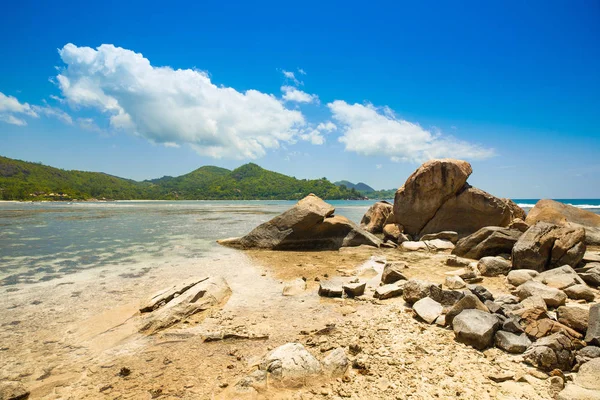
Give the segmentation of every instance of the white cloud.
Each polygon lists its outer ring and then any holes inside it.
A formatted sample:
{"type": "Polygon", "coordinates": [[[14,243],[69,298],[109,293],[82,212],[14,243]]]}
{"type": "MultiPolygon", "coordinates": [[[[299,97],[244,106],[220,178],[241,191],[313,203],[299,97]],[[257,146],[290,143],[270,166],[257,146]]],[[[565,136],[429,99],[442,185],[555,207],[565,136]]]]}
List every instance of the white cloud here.
{"type": "Polygon", "coordinates": [[[22,126],[27,125],[27,122],[22,118],[23,116],[38,117],[36,113],[28,103],[20,103],[16,97],[8,96],[0,92],[0,121],[15,125],[22,126]]]}
{"type": "Polygon", "coordinates": [[[394,113],[389,107],[377,108],[370,104],[349,104],[344,101],[338,100],[327,104],[343,133],[339,141],[345,144],[345,150],[368,156],[385,156],[396,162],[415,162],[419,163],[429,159],[446,157],[474,159],[485,159],[494,155],[493,149],[489,149],[448,136],[433,133],[416,124],[397,118],[394,113]]]}
{"type": "Polygon", "coordinates": [[[149,60],[138,53],[111,45],[102,45],[96,49],[68,44],[58,51],[66,66],[57,77],[57,83],[68,103],[75,107],[89,107],[99,110],[105,114],[112,128],[121,129],[144,137],[156,143],[190,144],[199,154],[213,157],[256,158],[264,155],[267,149],[277,148],[284,142],[293,142],[306,126],[305,118],[300,111],[287,109],[281,101],[274,96],[254,90],[239,92],[232,88],[214,85],[206,72],[152,66],[149,60]]]}
{"type": "Polygon", "coordinates": [[[55,118],[69,125],[73,125],[73,121],[70,115],[58,108],[47,105],[41,106],[34,105],[30,107],[37,113],[37,114],[55,118]]]}
{"type": "Polygon", "coordinates": [[[337,129],[337,126],[330,121],[323,123],[319,123],[316,128],[307,130],[300,135],[301,139],[309,142],[315,145],[321,145],[325,143],[325,139],[324,134],[329,133],[337,129]]]}
{"type": "Polygon", "coordinates": [[[306,73],[302,68],[298,68],[298,72],[302,75],[306,75],[306,73]]]}
{"type": "Polygon", "coordinates": [[[376,164],[376,169],[382,169],[383,165],[381,164],[376,164]]]}
{"type": "Polygon", "coordinates": [[[282,86],[281,90],[283,93],[282,99],[286,101],[302,103],[319,103],[319,99],[317,95],[307,93],[303,91],[299,90],[295,87],[291,86],[282,86]]]}
{"type": "Polygon", "coordinates": [[[294,73],[295,72],[283,70],[281,71],[286,79],[291,81],[296,85],[303,85],[303,82],[299,81],[296,77],[294,73]]]}

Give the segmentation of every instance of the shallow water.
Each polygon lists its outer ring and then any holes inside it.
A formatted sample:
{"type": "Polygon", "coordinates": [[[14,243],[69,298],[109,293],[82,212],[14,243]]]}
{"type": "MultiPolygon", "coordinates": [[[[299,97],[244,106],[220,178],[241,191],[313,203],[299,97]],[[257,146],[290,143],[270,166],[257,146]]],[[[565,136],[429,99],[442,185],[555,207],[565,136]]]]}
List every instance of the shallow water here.
{"type": "MultiPolygon", "coordinates": [[[[122,201],[95,203],[0,203],[0,285],[5,286],[20,283],[32,283],[51,280],[82,270],[110,265],[123,265],[137,263],[141,257],[162,258],[174,255],[198,259],[221,249],[216,243],[217,239],[243,235],[259,224],[268,220],[292,206],[295,201],[179,201],[175,202],[159,201],[122,201]]],[[[337,213],[357,222],[373,202],[369,201],[332,201],[337,213]]]]}

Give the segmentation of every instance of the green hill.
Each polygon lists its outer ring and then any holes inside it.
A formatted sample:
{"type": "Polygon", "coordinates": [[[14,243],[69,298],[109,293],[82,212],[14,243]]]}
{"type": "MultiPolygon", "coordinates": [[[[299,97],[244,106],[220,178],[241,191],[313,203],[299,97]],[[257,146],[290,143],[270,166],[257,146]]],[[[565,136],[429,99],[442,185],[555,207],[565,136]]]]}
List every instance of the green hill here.
{"type": "Polygon", "coordinates": [[[128,199],[186,199],[190,200],[233,199],[299,199],[312,192],[325,199],[353,199],[362,198],[361,194],[354,189],[339,187],[324,178],[314,180],[298,179],[264,169],[253,163],[244,165],[232,171],[214,166],[205,166],[182,176],[174,177],[166,176],[157,179],[139,182],[96,172],[72,171],[63,170],[39,164],[0,157],[0,198],[4,200],[64,200],[98,198],[121,200],[128,199]]]}
{"type": "Polygon", "coordinates": [[[349,189],[353,189],[365,196],[371,199],[393,199],[395,195],[396,189],[384,190],[376,190],[366,184],[362,182],[355,184],[346,180],[334,182],[336,186],[341,187],[343,186],[349,189]]]}

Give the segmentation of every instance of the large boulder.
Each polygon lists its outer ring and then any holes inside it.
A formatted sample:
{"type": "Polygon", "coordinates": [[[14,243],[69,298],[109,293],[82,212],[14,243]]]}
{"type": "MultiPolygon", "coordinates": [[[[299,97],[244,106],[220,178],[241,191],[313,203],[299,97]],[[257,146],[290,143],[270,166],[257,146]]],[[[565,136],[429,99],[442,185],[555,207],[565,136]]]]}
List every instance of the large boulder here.
{"type": "Polygon", "coordinates": [[[600,215],[594,213],[589,211],[548,199],[544,199],[537,202],[535,206],[530,210],[525,221],[531,225],[541,221],[558,225],[572,227],[581,227],[585,229],[586,233],[586,243],[592,245],[600,245],[600,215]]]}
{"type": "Polygon", "coordinates": [[[248,249],[256,248],[278,250],[302,250],[335,249],[364,245],[368,245],[378,247],[381,242],[378,238],[358,226],[343,216],[333,216],[335,209],[317,196],[310,194],[288,210],[267,222],[260,225],[243,237],[219,240],[218,243],[235,248],[248,249]]]}
{"type": "Polygon", "coordinates": [[[273,350],[260,360],[258,369],[271,374],[272,377],[288,386],[293,386],[297,384],[301,384],[306,378],[317,375],[321,373],[321,366],[318,360],[299,343],[287,343],[273,350]]]}
{"type": "Polygon", "coordinates": [[[403,186],[396,192],[393,210],[396,222],[403,225],[405,232],[418,237],[423,228],[434,216],[440,208],[447,200],[456,195],[465,184],[472,171],[471,165],[465,161],[449,159],[427,161],[422,165],[408,178],[403,186]]]}
{"type": "Polygon", "coordinates": [[[486,312],[474,309],[468,309],[463,311],[453,319],[452,324],[456,340],[481,350],[486,348],[492,345],[495,333],[501,325],[500,321],[497,316],[486,312]]]}
{"type": "Polygon", "coordinates": [[[393,206],[386,201],[379,201],[370,207],[361,219],[360,226],[367,231],[374,234],[383,232],[383,229],[388,218],[392,212],[393,206]]]}
{"type": "Polygon", "coordinates": [[[506,228],[495,226],[490,226],[482,228],[470,235],[463,238],[458,241],[452,253],[457,256],[475,259],[479,259],[486,256],[496,256],[502,254],[510,254],[516,242],[518,241],[522,234],[519,230],[506,228]]]}
{"type": "Polygon", "coordinates": [[[439,209],[435,215],[422,229],[420,234],[425,234],[438,232],[446,230],[456,231],[461,235],[468,235],[486,226],[507,226],[511,221],[511,213],[509,208],[503,200],[492,195],[484,191],[466,184],[456,195],[449,198],[439,209]]]}
{"type": "Polygon", "coordinates": [[[155,303],[156,295],[140,308],[153,310],[143,314],[144,317],[140,331],[146,333],[151,334],[170,327],[191,317],[196,314],[203,312],[223,304],[226,302],[231,294],[231,289],[223,277],[214,277],[210,278],[205,278],[180,293],[175,297],[167,296],[168,301],[162,301],[155,303]]]}
{"type": "Polygon", "coordinates": [[[514,269],[531,269],[539,271],[567,265],[574,267],[581,261],[585,252],[586,246],[584,241],[585,237],[585,231],[581,228],[562,227],[557,225],[542,222],[538,222],[527,230],[519,239],[512,249],[512,261],[514,269]]]}

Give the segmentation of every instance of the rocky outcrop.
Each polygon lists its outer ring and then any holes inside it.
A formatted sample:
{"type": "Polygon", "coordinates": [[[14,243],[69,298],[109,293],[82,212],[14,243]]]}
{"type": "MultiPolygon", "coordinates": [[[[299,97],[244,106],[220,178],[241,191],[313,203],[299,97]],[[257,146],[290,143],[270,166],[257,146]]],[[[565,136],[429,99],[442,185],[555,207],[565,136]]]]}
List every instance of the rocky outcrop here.
{"type": "Polygon", "coordinates": [[[378,247],[381,242],[378,238],[358,226],[343,216],[333,216],[335,209],[315,195],[311,194],[300,201],[289,210],[267,222],[259,225],[244,237],[219,240],[218,243],[226,246],[243,249],[249,249],[256,248],[278,250],[302,250],[335,249],[364,245],[368,245],[378,247]]]}
{"type": "Polygon", "coordinates": [[[416,237],[446,231],[454,231],[461,235],[468,235],[485,226],[507,226],[513,218],[524,218],[524,214],[516,204],[493,196],[479,189],[472,187],[466,182],[472,171],[471,165],[465,161],[450,159],[430,160],[420,166],[406,181],[404,185],[396,192],[394,204],[394,214],[395,222],[402,225],[406,233],[416,237]]]}
{"type": "Polygon", "coordinates": [[[488,226],[480,229],[474,233],[459,240],[452,254],[462,257],[477,259],[487,256],[496,256],[502,254],[510,254],[516,242],[518,241],[522,234],[519,230],[493,226],[488,226]]]}
{"type": "Polygon", "coordinates": [[[144,317],[140,331],[146,333],[151,334],[170,327],[191,317],[196,314],[200,313],[222,304],[228,299],[231,294],[231,289],[223,277],[213,277],[211,278],[204,278],[180,293],[176,297],[169,295],[173,290],[164,291],[154,296],[145,304],[141,308],[141,310],[153,310],[142,315],[144,317]],[[169,298],[171,300],[155,302],[160,298],[169,298]]]}
{"type": "Polygon", "coordinates": [[[530,210],[525,221],[532,226],[538,222],[545,222],[562,226],[574,228],[580,227],[585,229],[586,233],[586,243],[592,245],[600,245],[600,215],[594,213],[589,211],[548,199],[544,199],[537,202],[535,206],[530,210]]]}
{"type": "Polygon", "coordinates": [[[543,271],[547,269],[568,265],[575,267],[582,259],[585,252],[586,246],[584,241],[585,237],[585,231],[581,228],[562,227],[557,225],[542,222],[538,222],[527,230],[519,239],[512,249],[512,261],[514,269],[531,269],[539,271],[543,271]]]}
{"type": "Polygon", "coordinates": [[[371,233],[375,234],[383,232],[384,225],[385,225],[388,218],[392,212],[393,206],[386,201],[379,201],[370,207],[362,218],[360,223],[360,227],[371,233]]]}

